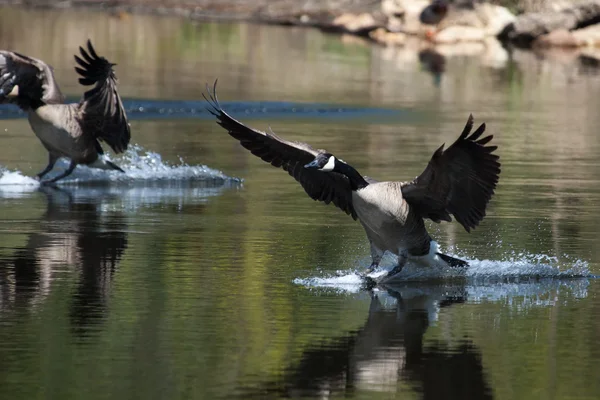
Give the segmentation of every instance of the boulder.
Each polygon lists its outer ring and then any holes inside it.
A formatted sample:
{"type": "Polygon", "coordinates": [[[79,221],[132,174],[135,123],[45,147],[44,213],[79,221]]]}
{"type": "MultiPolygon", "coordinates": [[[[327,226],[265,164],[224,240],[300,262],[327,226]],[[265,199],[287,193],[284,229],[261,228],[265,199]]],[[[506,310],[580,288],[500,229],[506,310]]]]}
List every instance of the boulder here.
{"type": "Polygon", "coordinates": [[[369,33],[369,37],[378,43],[388,45],[404,45],[407,39],[407,35],[401,32],[391,32],[383,28],[379,28],[370,32],[369,33]]]}
{"type": "Polygon", "coordinates": [[[600,46],[600,25],[594,25],[573,31],[571,33],[574,39],[578,46],[596,47],[600,46]]]}
{"type": "Polygon", "coordinates": [[[402,18],[408,15],[416,15],[418,20],[418,17],[424,8],[425,8],[430,4],[430,0],[382,0],[381,5],[382,12],[389,17],[393,17],[402,18]]]}
{"type": "Polygon", "coordinates": [[[500,40],[506,41],[510,41],[518,45],[525,46],[531,45],[535,39],[541,36],[560,29],[567,30],[572,30],[600,22],[600,0],[590,0],[559,11],[550,11],[524,14],[516,18],[514,22],[508,25],[498,36],[500,40]]]}
{"type": "Polygon", "coordinates": [[[531,44],[535,47],[577,47],[578,45],[577,41],[575,37],[572,32],[565,29],[559,29],[546,34],[539,37],[531,44]]]}
{"type": "Polygon", "coordinates": [[[485,23],[481,19],[477,12],[477,8],[468,9],[462,8],[451,8],[446,15],[446,16],[437,26],[439,30],[452,26],[465,26],[479,28],[483,29],[485,27],[485,23]]]}
{"type": "Polygon", "coordinates": [[[515,21],[516,17],[511,11],[504,7],[487,3],[483,3],[478,5],[475,10],[481,21],[483,22],[486,36],[496,36],[507,26],[515,21]]]}
{"type": "Polygon", "coordinates": [[[410,34],[417,34],[421,33],[423,29],[419,18],[422,10],[430,4],[430,1],[426,0],[383,0],[381,4],[383,14],[387,16],[388,20],[388,24],[387,27],[389,31],[394,32],[402,31],[402,32],[410,34]]]}
{"type": "Polygon", "coordinates": [[[333,26],[348,32],[356,33],[361,32],[370,31],[377,28],[379,26],[372,14],[367,13],[357,14],[345,13],[335,18],[332,22],[333,26]]]}

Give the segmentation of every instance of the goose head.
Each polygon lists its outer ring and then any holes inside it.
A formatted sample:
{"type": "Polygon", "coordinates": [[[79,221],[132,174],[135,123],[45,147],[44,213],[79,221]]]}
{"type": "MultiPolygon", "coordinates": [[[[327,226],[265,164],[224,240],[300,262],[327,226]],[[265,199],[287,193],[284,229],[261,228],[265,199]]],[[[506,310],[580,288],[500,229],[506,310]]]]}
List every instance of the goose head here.
{"type": "Polygon", "coordinates": [[[340,162],[336,157],[329,153],[322,153],[317,155],[313,161],[305,165],[304,168],[309,169],[316,169],[321,171],[328,172],[334,171],[340,162]]]}

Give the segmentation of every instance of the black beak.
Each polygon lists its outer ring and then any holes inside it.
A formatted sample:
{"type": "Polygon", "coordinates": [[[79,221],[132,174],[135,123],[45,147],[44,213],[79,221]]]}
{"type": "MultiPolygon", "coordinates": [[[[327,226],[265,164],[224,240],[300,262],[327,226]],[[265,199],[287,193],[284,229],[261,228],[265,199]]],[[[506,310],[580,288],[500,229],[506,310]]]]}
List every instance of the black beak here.
{"type": "Polygon", "coordinates": [[[316,159],[309,163],[304,165],[304,168],[309,169],[318,169],[319,167],[318,161],[316,159]]]}

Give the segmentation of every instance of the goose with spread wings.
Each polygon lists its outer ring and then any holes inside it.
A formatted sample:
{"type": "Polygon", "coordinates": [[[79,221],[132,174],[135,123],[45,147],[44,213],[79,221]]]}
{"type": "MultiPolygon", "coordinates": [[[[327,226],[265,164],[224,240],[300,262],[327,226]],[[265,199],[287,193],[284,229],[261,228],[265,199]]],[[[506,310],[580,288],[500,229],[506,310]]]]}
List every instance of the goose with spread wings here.
{"type": "Polygon", "coordinates": [[[130,128],[122,102],[117,90],[117,82],[112,63],[97,54],[90,41],[87,40],[87,49],[80,47],[80,55],[75,55],[75,60],[78,65],[75,69],[80,76],[79,83],[85,86],[94,86],[85,92],[79,103],[65,104],[65,100],[55,80],[52,68],[43,61],[11,51],[0,50],[0,103],[12,103],[17,105],[28,114],[28,119],[31,127],[49,153],[49,161],[47,167],[36,176],[40,180],[49,172],[60,157],[68,157],[71,161],[67,171],[46,182],[55,182],[71,174],[78,164],[101,169],[124,171],[118,166],[104,158],[100,141],[107,143],[116,154],[126,150],[130,140],[130,128]]]}
{"type": "Polygon", "coordinates": [[[217,123],[253,154],[272,165],[283,169],[299,182],[310,197],[328,204],[332,203],[363,225],[370,243],[372,262],[367,273],[377,268],[385,252],[388,251],[398,256],[398,263],[383,279],[398,274],[409,259],[425,265],[446,264],[455,267],[469,265],[464,261],[438,252],[425,226],[424,219],[430,219],[436,222],[451,221],[452,216],[469,232],[479,224],[486,214],[486,208],[495,190],[500,174],[499,157],[493,153],[497,147],[488,145],[493,136],[482,136],[485,130],[485,124],[480,125],[473,133],[473,117],[469,116],[465,127],[458,139],[445,150],[443,145],[436,150],[424,171],[411,182],[379,182],[361,175],[356,169],[325,150],[317,150],[305,143],[288,141],[271,132],[264,132],[248,127],[225,112],[216,97],[216,83],[212,90],[208,89],[209,110],[217,119],[217,123]]]}

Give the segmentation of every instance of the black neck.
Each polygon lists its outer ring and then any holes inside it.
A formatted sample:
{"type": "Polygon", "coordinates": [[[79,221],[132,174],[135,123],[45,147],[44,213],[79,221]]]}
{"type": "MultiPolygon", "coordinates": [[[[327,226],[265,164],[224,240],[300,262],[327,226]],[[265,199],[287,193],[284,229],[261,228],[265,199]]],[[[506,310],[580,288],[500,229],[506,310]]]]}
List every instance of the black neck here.
{"type": "Polygon", "coordinates": [[[341,162],[336,163],[335,171],[347,176],[350,182],[351,188],[354,191],[361,189],[369,185],[369,183],[362,177],[358,171],[351,166],[345,163],[341,162]]]}

